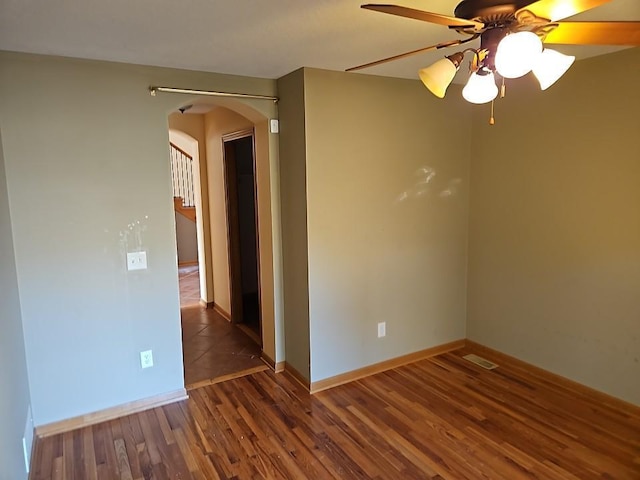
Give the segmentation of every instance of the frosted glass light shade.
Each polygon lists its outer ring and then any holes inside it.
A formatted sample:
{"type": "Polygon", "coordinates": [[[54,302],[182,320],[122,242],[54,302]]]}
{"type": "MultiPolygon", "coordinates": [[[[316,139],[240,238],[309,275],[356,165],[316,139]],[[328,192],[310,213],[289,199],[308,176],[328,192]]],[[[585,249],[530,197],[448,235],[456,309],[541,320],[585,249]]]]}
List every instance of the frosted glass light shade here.
{"type": "Polygon", "coordinates": [[[495,57],[495,65],[496,69],[500,75],[506,78],[519,78],[531,71],[543,49],[542,43],[539,37],[534,33],[527,31],[523,31],[508,35],[502,39],[498,45],[495,57]]]}
{"type": "Polygon", "coordinates": [[[447,58],[443,58],[428,67],[419,70],[419,76],[424,85],[436,96],[440,98],[444,98],[446,90],[451,83],[457,71],[457,67],[452,61],[447,58]]]}
{"type": "Polygon", "coordinates": [[[541,54],[533,68],[533,72],[540,84],[541,89],[545,90],[555,83],[571,66],[575,60],[574,56],[565,55],[555,50],[549,49],[545,49],[541,54]]]}
{"type": "Polygon", "coordinates": [[[485,75],[478,75],[476,72],[471,74],[467,83],[461,92],[464,98],[471,103],[478,104],[488,103],[498,96],[498,88],[495,82],[494,74],[492,72],[485,75]]]}

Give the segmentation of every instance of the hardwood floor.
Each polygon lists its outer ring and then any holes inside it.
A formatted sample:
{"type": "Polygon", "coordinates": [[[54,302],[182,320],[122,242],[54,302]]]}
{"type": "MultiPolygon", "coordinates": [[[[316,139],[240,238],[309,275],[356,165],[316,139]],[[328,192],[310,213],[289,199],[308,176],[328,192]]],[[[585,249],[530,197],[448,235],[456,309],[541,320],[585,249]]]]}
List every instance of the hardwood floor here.
{"type": "Polygon", "coordinates": [[[266,371],[191,391],[189,400],[61,435],[37,440],[31,480],[58,479],[333,479],[640,479],[640,409],[622,404],[597,402],[572,388],[570,384],[544,378],[505,364],[489,372],[461,358],[472,349],[463,349],[389,371],[310,396],[299,384],[283,374],[266,371]]]}

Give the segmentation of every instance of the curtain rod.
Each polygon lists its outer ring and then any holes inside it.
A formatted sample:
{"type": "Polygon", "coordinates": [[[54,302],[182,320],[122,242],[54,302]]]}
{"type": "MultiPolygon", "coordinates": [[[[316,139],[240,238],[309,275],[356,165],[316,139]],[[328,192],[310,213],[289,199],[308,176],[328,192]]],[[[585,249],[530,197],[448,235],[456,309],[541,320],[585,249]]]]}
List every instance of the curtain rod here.
{"type": "Polygon", "coordinates": [[[233,93],[213,91],[208,91],[167,87],[152,86],[148,88],[151,96],[156,96],[157,92],[175,93],[210,96],[227,97],[251,99],[255,99],[270,100],[277,104],[279,98],[274,96],[258,95],[237,93],[233,93]]]}

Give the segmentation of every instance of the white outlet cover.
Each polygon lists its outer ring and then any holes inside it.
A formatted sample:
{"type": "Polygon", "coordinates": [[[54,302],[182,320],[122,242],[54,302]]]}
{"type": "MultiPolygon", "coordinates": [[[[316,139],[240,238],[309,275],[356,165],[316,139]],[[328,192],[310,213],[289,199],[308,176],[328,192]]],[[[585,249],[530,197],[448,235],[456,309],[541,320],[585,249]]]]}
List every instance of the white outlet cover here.
{"type": "Polygon", "coordinates": [[[148,351],[144,351],[140,352],[140,358],[141,368],[145,369],[146,368],[153,367],[153,355],[152,350],[146,350],[148,351]]]}
{"type": "Polygon", "coordinates": [[[378,338],[380,338],[386,336],[386,322],[382,322],[378,323],[378,338]]]}

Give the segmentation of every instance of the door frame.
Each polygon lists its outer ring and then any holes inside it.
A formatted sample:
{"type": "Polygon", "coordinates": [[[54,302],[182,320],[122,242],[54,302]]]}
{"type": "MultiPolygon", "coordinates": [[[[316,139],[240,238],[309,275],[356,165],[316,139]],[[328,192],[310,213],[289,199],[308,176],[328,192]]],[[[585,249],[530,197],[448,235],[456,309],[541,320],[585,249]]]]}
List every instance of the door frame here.
{"type": "Polygon", "coordinates": [[[229,263],[231,322],[235,324],[242,323],[243,314],[239,233],[237,189],[237,173],[235,160],[231,145],[232,141],[250,137],[252,142],[252,159],[253,181],[254,207],[255,215],[254,222],[256,237],[256,265],[258,288],[258,317],[260,344],[262,343],[262,310],[261,287],[260,256],[260,240],[258,224],[258,202],[255,135],[254,128],[249,128],[222,135],[223,162],[227,224],[228,259],[229,263]]]}

